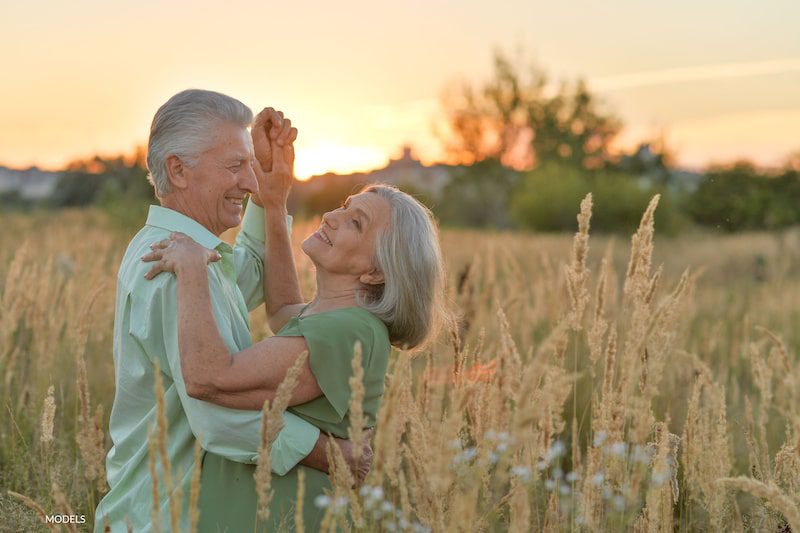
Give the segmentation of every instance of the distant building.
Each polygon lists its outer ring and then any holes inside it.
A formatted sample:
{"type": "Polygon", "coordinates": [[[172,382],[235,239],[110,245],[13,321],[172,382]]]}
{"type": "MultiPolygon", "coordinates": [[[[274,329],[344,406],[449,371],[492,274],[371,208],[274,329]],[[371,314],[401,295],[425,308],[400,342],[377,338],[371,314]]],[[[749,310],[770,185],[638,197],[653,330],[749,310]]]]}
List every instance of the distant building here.
{"type": "Polygon", "coordinates": [[[620,168],[639,175],[639,181],[642,188],[649,189],[656,185],[666,185],[671,192],[676,193],[686,192],[690,193],[696,190],[704,178],[704,174],[670,167],[665,164],[664,155],[655,151],[650,143],[641,143],[633,153],[627,155],[623,155],[620,161],[620,168]]]}
{"type": "Polygon", "coordinates": [[[348,194],[354,194],[363,186],[370,183],[381,182],[396,186],[413,194],[418,194],[427,202],[437,202],[455,167],[442,164],[426,165],[417,159],[410,147],[404,146],[400,158],[391,159],[385,167],[371,171],[340,175],[332,173],[313,176],[305,181],[299,181],[293,186],[289,201],[289,211],[308,209],[310,213],[320,213],[330,209],[335,209],[348,194]]]}
{"type": "Polygon", "coordinates": [[[391,160],[385,167],[368,173],[366,177],[370,181],[377,181],[392,184],[398,186],[409,185],[418,191],[438,196],[448,181],[452,167],[441,164],[426,166],[415,157],[410,146],[403,146],[401,158],[391,160]]]}
{"type": "Polygon", "coordinates": [[[21,199],[28,200],[42,200],[51,196],[55,190],[62,173],[56,172],[43,171],[35,167],[23,170],[18,170],[0,166],[0,195],[10,193],[17,193],[21,199]]]}

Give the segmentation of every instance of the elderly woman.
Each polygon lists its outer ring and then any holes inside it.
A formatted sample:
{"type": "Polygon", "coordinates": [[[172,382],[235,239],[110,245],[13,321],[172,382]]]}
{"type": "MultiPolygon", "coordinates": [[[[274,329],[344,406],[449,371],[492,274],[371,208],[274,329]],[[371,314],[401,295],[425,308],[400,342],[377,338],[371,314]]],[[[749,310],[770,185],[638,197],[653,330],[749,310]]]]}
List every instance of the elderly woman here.
{"type": "MultiPolygon", "coordinates": [[[[147,277],[166,271],[176,273],[178,288],[180,360],[189,395],[236,409],[260,409],[265,401],[273,398],[288,369],[303,352],[309,352],[290,400],[290,411],[331,434],[346,438],[350,423],[348,413],[354,344],[361,343],[364,375],[363,409],[368,428],[374,426],[383,391],[391,345],[404,349],[416,348],[427,341],[447,314],[444,304],[444,276],[436,225],[429,210],[406,193],[387,185],[371,185],[346,200],[340,208],[324,214],[319,229],[304,240],[301,247],[316,269],[317,292],[309,304],[302,301],[285,218],[294,153],[290,141],[283,148],[275,142],[288,136],[270,131],[270,143],[275,167],[263,177],[260,198],[268,214],[266,224],[268,246],[265,277],[269,322],[276,334],[239,353],[232,353],[220,337],[212,311],[206,270],[208,261],[226,260],[179,233],[155,245],[145,260],[157,261],[147,277]]],[[[256,522],[256,496],[253,476],[254,466],[230,461],[210,453],[203,463],[200,504],[202,530],[254,531],[254,527],[275,531],[284,520],[292,528],[298,472],[305,471],[304,525],[310,530],[318,530],[323,511],[314,505],[314,498],[331,486],[327,474],[299,465],[283,477],[273,477],[269,523],[256,522]]],[[[253,133],[257,157],[263,144],[256,124],[253,133]]]]}

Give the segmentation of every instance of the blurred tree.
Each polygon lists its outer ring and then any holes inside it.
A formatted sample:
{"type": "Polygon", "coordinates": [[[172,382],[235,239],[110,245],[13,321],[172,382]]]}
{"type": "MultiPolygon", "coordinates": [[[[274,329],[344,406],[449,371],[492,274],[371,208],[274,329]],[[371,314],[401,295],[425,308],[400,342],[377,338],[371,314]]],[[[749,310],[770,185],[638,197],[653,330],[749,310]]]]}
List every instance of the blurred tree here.
{"type": "Polygon", "coordinates": [[[443,189],[433,210],[436,215],[444,224],[461,226],[505,228],[511,226],[508,205],[511,195],[519,180],[519,172],[505,167],[492,159],[485,159],[475,164],[459,168],[454,171],[443,189]]]}
{"type": "Polygon", "coordinates": [[[464,83],[444,94],[443,101],[448,127],[448,132],[438,132],[443,139],[446,151],[454,162],[468,165],[486,159],[494,159],[511,168],[524,169],[549,161],[556,161],[583,168],[600,168],[608,161],[610,143],[621,128],[621,121],[613,115],[602,110],[598,101],[581,79],[573,84],[561,83],[554,94],[548,94],[547,77],[544,71],[535,66],[529,67],[526,74],[500,51],[495,53],[493,78],[481,88],[464,83]]]}
{"type": "Polygon", "coordinates": [[[665,135],[663,133],[656,139],[640,143],[634,151],[628,154],[622,154],[617,161],[616,168],[639,177],[645,177],[651,182],[660,186],[669,185],[673,175],[672,170],[675,166],[675,155],[673,151],[667,144],[665,135]]]}
{"type": "Polygon", "coordinates": [[[568,164],[548,162],[543,164],[534,170],[524,173],[510,203],[511,218],[521,227],[541,231],[574,231],[577,227],[576,217],[580,203],[587,193],[592,192],[594,207],[591,223],[592,231],[603,232],[633,232],[650,200],[655,194],[660,193],[661,197],[656,214],[656,225],[660,233],[674,234],[685,222],[685,218],[678,213],[668,191],[660,187],[643,187],[627,173],[609,169],[589,172],[568,164]]]}
{"type": "Polygon", "coordinates": [[[785,169],[788,171],[800,172],[800,149],[790,154],[786,161],[785,165],[785,169]]]}
{"type": "Polygon", "coordinates": [[[749,161],[740,161],[728,166],[713,167],[707,171],[706,178],[695,192],[685,201],[685,210],[697,223],[729,231],[775,229],[800,223],[800,212],[797,208],[800,203],[800,173],[789,166],[778,174],[766,172],[758,169],[749,161]]]}
{"type": "Polygon", "coordinates": [[[144,220],[149,204],[157,203],[152,186],[147,180],[146,155],[144,147],[137,147],[132,154],[111,157],[95,156],[88,159],[71,162],[58,184],[49,204],[54,207],[79,207],[96,204],[108,212],[113,221],[126,228],[140,226],[144,220]]]}

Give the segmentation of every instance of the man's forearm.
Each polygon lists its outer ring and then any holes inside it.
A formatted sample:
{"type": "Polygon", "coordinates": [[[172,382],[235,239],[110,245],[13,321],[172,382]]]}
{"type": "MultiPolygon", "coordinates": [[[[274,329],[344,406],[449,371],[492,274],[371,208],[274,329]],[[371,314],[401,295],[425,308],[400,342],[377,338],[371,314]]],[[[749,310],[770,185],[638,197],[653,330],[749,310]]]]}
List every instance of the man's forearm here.
{"type": "Polygon", "coordinates": [[[313,449],[299,464],[321,471],[329,474],[330,466],[327,459],[327,447],[331,437],[329,437],[324,433],[320,432],[319,437],[313,449]]]}

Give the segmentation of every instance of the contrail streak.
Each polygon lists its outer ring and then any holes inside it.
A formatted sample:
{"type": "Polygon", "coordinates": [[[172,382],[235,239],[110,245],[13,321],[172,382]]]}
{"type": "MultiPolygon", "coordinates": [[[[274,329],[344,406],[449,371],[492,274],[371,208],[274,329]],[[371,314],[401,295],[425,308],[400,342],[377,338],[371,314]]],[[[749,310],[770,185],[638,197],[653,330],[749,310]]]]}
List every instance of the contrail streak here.
{"type": "Polygon", "coordinates": [[[597,90],[612,91],[647,86],[707,80],[711,80],[800,72],[800,58],[790,58],[788,59],[774,59],[756,62],[723,64],[674,68],[669,69],[637,72],[595,78],[590,80],[590,84],[597,90]]]}

